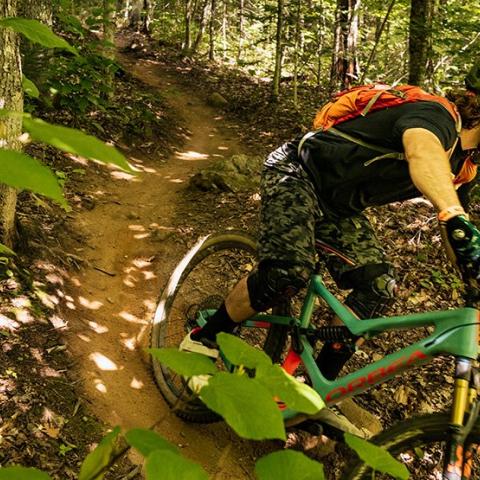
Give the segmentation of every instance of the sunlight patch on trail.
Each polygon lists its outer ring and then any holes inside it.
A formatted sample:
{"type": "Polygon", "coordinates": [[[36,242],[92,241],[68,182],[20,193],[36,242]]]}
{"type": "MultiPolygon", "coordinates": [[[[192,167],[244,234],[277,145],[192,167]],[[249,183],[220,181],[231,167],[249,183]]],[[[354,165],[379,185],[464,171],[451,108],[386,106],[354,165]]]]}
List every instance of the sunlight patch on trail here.
{"type": "Polygon", "coordinates": [[[125,311],[123,311],[119,313],[119,316],[123,319],[131,323],[141,324],[143,325],[148,323],[148,322],[137,317],[125,311]]]}
{"type": "Polygon", "coordinates": [[[93,310],[97,310],[101,308],[104,304],[102,302],[94,300],[92,302],[84,297],[80,296],[78,298],[80,304],[86,308],[93,310]]]}
{"type": "Polygon", "coordinates": [[[144,387],[144,383],[143,382],[139,380],[134,377],[132,380],[131,385],[130,383],[131,388],[136,389],[138,390],[143,388],[144,387]]]}
{"type": "Polygon", "coordinates": [[[106,394],[107,393],[107,389],[105,384],[104,384],[102,380],[98,379],[94,379],[95,387],[99,392],[106,394]]]}
{"type": "Polygon", "coordinates": [[[189,151],[185,152],[176,152],[175,157],[181,160],[193,161],[200,160],[204,160],[208,159],[211,155],[193,151],[189,151]]]}
{"type": "Polygon", "coordinates": [[[117,365],[111,360],[107,357],[99,352],[94,352],[89,355],[90,360],[92,360],[97,366],[100,370],[107,371],[117,371],[118,369],[117,365]]]}

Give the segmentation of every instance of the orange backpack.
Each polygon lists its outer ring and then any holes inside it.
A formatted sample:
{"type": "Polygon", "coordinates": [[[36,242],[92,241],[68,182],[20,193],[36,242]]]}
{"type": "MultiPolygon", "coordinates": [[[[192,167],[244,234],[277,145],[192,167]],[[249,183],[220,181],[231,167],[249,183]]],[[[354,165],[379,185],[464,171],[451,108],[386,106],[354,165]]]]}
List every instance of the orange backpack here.
{"type": "MultiPolygon", "coordinates": [[[[457,141],[461,128],[461,119],[456,106],[445,98],[427,93],[419,87],[408,85],[399,85],[394,87],[384,84],[371,84],[356,87],[336,93],[330,102],[325,105],[317,112],[313,124],[315,131],[307,133],[302,139],[299,145],[299,153],[305,140],[319,131],[328,131],[333,134],[381,153],[381,154],[365,163],[366,166],[380,159],[390,158],[403,159],[405,154],[370,144],[333,127],[343,122],[361,116],[365,116],[370,112],[400,105],[406,103],[425,101],[435,102],[443,106],[449,113],[455,121],[457,133],[457,141]]],[[[477,171],[477,166],[467,160],[463,165],[461,170],[454,180],[456,186],[473,180],[477,171]]],[[[452,154],[455,147],[456,141],[451,150],[452,154]]]]}
{"type": "Polygon", "coordinates": [[[352,88],[335,94],[330,102],[325,105],[320,109],[315,117],[313,125],[316,130],[326,130],[340,123],[354,118],[360,116],[366,116],[369,112],[400,105],[404,103],[412,103],[420,101],[429,101],[439,103],[451,114],[457,125],[460,118],[456,106],[445,98],[430,94],[426,92],[419,87],[407,85],[401,85],[394,87],[384,84],[372,84],[352,88]]]}

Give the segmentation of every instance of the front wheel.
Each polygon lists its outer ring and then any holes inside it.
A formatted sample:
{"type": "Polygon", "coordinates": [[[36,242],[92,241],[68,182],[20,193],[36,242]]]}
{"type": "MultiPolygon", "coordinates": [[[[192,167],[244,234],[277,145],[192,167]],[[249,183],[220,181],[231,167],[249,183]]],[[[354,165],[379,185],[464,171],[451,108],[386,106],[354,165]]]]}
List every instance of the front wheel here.
{"type": "MultiPolygon", "coordinates": [[[[411,479],[424,480],[442,480],[442,475],[446,438],[449,422],[449,415],[442,413],[437,413],[410,419],[400,423],[373,438],[371,442],[389,451],[394,457],[405,465],[409,471],[411,479]]],[[[343,479],[348,480],[383,480],[395,478],[388,475],[373,472],[371,468],[357,458],[350,465],[343,479]]],[[[473,446],[472,471],[471,480],[480,480],[480,459],[477,449],[480,444],[480,420],[477,421],[465,444],[465,448],[469,444],[473,446]]]]}
{"type": "MultiPolygon", "coordinates": [[[[178,264],[160,298],[153,321],[151,344],[152,348],[177,347],[188,332],[197,326],[197,314],[199,310],[217,309],[234,286],[253,269],[256,263],[256,242],[246,234],[232,233],[203,237],[184,257],[178,264]]],[[[153,368],[155,380],[163,396],[169,405],[174,408],[176,414],[183,419],[196,422],[210,422],[219,420],[218,416],[207,408],[198,398],[192,398],[187,387],[184,379],[153,358],[153,368]]],[[[271,357],[274,362],[279,360],[284,349],[287,335],[287,327],[272,324],[269,328],[240,328],[239,336],[250,344],[262,349],[271,357]]],[[[287,313],[283,310],[274,312],[280,315],[287,313]]]]}

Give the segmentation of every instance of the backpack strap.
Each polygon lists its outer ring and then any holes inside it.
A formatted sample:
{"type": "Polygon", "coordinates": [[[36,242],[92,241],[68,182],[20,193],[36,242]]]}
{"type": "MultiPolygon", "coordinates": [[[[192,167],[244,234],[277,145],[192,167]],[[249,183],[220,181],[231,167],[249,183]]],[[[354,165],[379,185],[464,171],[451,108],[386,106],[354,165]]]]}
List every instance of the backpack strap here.
{"type": "MultiPolygon", "coordinates": [[[[392,151],[386,148],[369,143],[339,130],[334,127],[330,127],[327,131],[334,135],[374,151],[381,153],[382,154],[373,158],[364,163],[365,167],[378,160],[390,158],[400,160],[405,159],[405,155],[403,153],[392,151]]],[[[316,134],[326,130],[320,129],[318,130],[312,131],[303,136],[298,145],[298,155],[300,155],[301,150],[306,140],[307,140],[316,134]]]]}

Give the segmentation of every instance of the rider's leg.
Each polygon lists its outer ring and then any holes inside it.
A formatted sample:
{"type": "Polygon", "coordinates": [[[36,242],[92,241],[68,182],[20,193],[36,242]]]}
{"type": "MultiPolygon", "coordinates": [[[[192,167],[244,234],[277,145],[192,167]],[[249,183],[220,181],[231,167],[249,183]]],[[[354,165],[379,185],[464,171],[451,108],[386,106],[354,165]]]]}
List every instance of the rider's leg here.
{"type": "Polygon", "coordinates": [[[204,337],[210,341],[214,340],[217,333],[223,331],[232,332],[238,323],[261,311],[268,309],[281,299],[294,294],[304,285],[315,264],[314,235],[315,224],[322,214],[319,208],[314,188],[308,176],[298,164],[293,164],[288,156],[293,148],[287,144],[270,155],[269,159],[273,159],[276,167],[265,167],[262,175],[261,194],[262,202],[260,215],[259,250],[259,266],[248,278],[242,279],[227,297],[224,303],[202,329],[192,334],[192,338],[202,341],[204,337]]]}
{"type": "MultiPolygon", "coordinates": [[[[353,289],[346,299],[346,305],[360,318],[372,318],[380,316],[393,304],[395,295],[395,275],[393,267],[388,261],[382,248],[367,218],[361,214],[346,219],[342,219],[334,223],[320,222],[317,228],[317,236],[339,250],[349,258],[351,262],[344,262],[336,256],[328,257],[326,261],[328,269],[341,289],[353,289]]],[[[338,342],[327,342],[322,349],[317,357],[317,362],[322,373],[327,379],[333,380],[353,354],[354,350],[353,346],[338,342]]]]}

